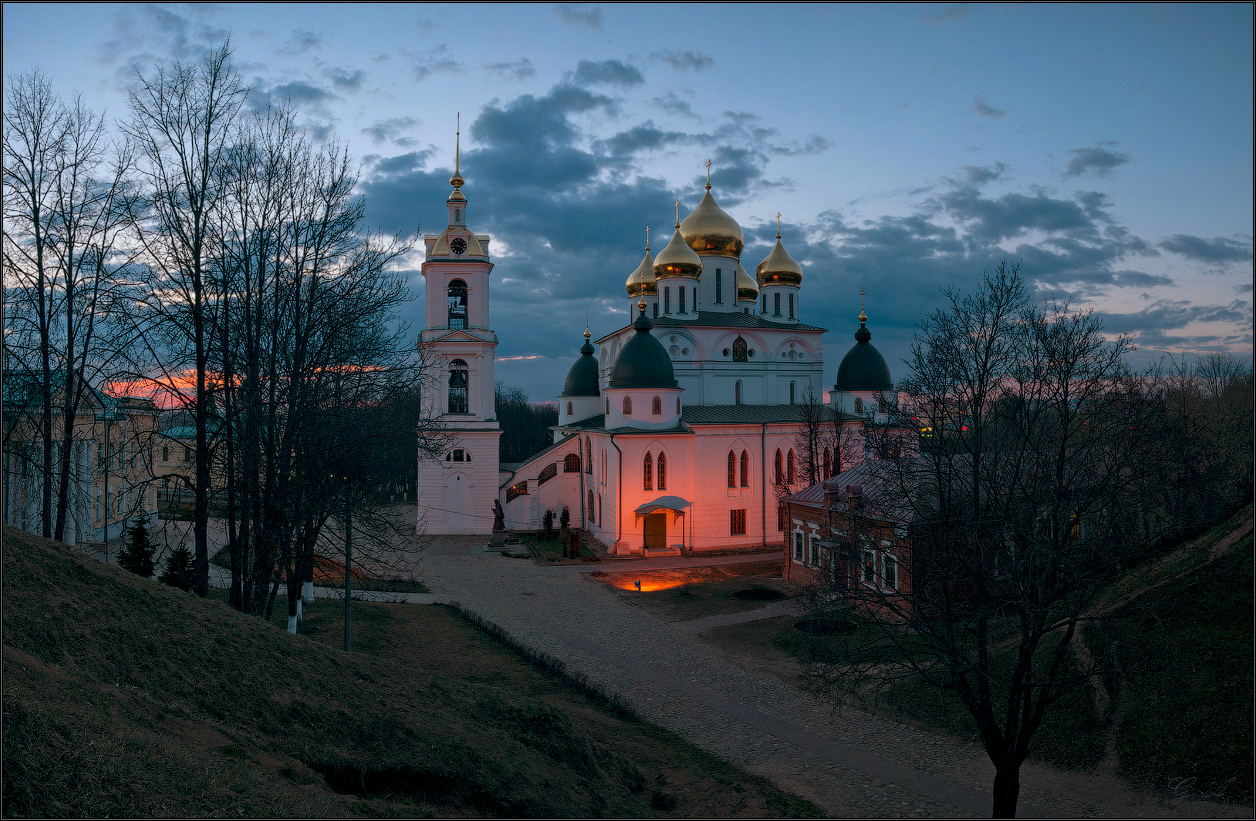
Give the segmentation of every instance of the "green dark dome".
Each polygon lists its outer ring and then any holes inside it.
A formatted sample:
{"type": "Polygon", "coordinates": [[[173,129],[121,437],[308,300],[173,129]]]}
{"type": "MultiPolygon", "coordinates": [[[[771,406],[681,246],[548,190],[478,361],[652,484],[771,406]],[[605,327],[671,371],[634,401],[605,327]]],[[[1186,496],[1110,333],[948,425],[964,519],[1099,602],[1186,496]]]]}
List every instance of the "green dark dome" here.
{"type": "Polygon", "coordinates": [[[581,355],[568,371],[564,385],[562,396],[575,397],[600,396],[597,363],[594,357],[594,348],[589,341],[589,334],[586,330],[584,343],[580,350],[581,355]]]}
{"type": "Polygon", "coordinates": [[[634,325],[636,332],[623,348],[611,373],[608,388],[678,388],[670,358],[662,344],[650,334],[652,324],[642,309],[634,325]]]}
{"type": "MultiPolygon", "coordinates": [[[[870,342],[871,334],[862,320],[861,325],[855,334],[856,343],[843,358],[838,368],[834,390],[847,392],[870,391],[887,391],[893,389],[889,369],[884,358],[870,342]]],[[[867,319],[861,316],[861,320],[867,319]]]]}

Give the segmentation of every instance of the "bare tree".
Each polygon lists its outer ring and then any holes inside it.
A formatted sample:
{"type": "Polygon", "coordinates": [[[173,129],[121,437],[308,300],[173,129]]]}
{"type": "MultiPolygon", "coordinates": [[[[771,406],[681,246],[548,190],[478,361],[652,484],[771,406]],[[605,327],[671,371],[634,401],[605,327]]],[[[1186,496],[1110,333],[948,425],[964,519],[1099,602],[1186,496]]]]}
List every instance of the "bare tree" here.
{"type": "Polygon", "coordinates": [[[1138,475],[1147,468],[1146,382],[1131,376],[1123,362],[1131,344],[1123,337],[1108,341],[1093,314],[1056,303],[1041,309],[1031,302],[1015,266],[1000,265],[971,296],[946,291],[951,306],[925,319],[910,354],[911,375],[899,385],[903,410],[891,409],[891,428],[910,429],[912,416],[928,420],[933,433],[918,449],[867,464],[861,493],[835,505],[833,538],[841,544],[843,596],[866,610],[879,627],[878,647],[853,647],[854,657],[815,666],[816,679],[840,694],[906,672],[955,694],[969,713],[994,768],[993,812],[996,817],[1014,817],[1019,791],[1019,771],[1049,707],[1098,673],[1071,662],[1071,646],[1097,594],[1125,571],[1128,562],[1148,548],[1146,521],[1156,521],[1156,500],[1140,496],[1138,475]],[[880,541],[891,526],[912,536],[909,571],[902,575],[877,563],[880,541]]]}
{"type": "Polygon", "coordinates": [[[214,313],[219,309],[222,295],[211,292],[207,259],[216,246],[220,227],[224,170],[237,116],[247,92],[230,60],[230,46],[226,44],[196,64],[159,65],[148,78],[136,69],[137,87],[130,92],[131,121],[124,126],[139,160],[139,175],[144,188],[142,208],[132,209],[132,224],[147,271],[142,297],[145,321],[144,345],[150,356],[143,376],[152,378],[173,397],[187,398],[182,379],[189,369],[194,385],[189,404],[195,427],[194,537],[195,593],[205,597],[208,589],[208,552],[207,529],[211,463],[209,434],[213,403],[209,354],[214,313]]]}
{"type": "MultiPolygon", "coordinates": [[[[6,369],[32,378],[36,389],[26,403],[14,405],[16,420],[36,407],[41,448],[41,526],[43,534],[63,541],[72,505],[83,502],[71,481],[80,437],[91,427],[78,418],[86,397],[92,396],[92,383],[103,383],[107,376],[100,370],[114,341],[105,333],[113,280],[129,262],[119,248],[128,195],[126,176],[131,161],[124,147],[116,151],[106,143],[103,117],[88,110],[79,97],[67,105],[54,94],[47,78],[38,70],[10,79],[4,119],[4,266],[6,273],[6,369]],[[60,418],[59,430],[53,430],[54,410],[60,418]]],[[[88,403],[98,411],[99,401],[88,403]]]]}

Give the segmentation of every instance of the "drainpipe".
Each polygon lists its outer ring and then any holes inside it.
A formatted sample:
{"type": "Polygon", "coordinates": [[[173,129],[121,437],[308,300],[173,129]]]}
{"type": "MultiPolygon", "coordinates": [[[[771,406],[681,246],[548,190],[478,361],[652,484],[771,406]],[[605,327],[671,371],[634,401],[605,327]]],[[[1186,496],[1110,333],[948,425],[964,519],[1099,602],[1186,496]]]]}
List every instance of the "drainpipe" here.
{"type": "Polygon", "coordinates": [[[617,494],[618,498],[616,508],[616,539],[614,548],[617,552],[617,546],[622,537],[623,510],[622,501],[623,486],[622,477],[622,452],[616,443],[614,433],[609,435],[611,445],[615,448],[618,454],[617,464],[618,486],[617,494]]]}

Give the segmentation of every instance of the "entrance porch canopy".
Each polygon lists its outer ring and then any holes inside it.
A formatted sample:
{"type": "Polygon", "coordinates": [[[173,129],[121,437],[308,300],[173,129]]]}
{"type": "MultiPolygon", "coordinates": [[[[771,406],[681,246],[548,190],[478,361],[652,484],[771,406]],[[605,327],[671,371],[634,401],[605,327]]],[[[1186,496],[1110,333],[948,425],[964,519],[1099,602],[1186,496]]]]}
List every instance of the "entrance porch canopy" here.
{"type": "Polygon", "coordinates": [[[691,503],[681,497],[668,495],[659,497],[650,502],[641,505],[634,510],[637,517],[645,516],[660,510],[671,510],[674,514],[674,520],[678,520],[680,516],[684,514],[691,503]]]}

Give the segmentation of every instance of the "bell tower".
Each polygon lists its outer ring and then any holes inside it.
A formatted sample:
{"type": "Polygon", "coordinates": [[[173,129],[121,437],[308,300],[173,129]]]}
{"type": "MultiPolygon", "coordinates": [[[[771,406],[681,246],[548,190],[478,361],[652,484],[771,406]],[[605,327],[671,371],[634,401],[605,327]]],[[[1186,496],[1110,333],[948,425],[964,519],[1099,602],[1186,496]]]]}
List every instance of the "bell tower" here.
{"type": "Polygon", "coordinates": [[[490,327],[488,285],[493,266],[489,256],[489,235],[472,233],[467,226],[467,200],[461,189],[465,181],[460,173],[460,131],[459,127],[455,171],[449,180],[453,188],[447,199],[448,227],[438,235],[425,235],[426,258],[420,269],[425,282],[425,324],[418,343],[432,378],[425,382],[422,395],[423,421],[436,424],[446,433],[446,449],[439,455],[419,454],[417,473],[419,531],[431,534],[487,534],[491,531],[493,502],[498,498],[498,443],[501,433],[496,419],[494,395],[494,362],[497,337],[490,327]]]}

